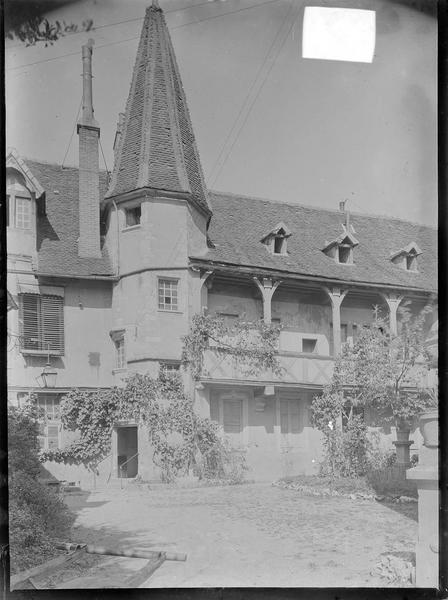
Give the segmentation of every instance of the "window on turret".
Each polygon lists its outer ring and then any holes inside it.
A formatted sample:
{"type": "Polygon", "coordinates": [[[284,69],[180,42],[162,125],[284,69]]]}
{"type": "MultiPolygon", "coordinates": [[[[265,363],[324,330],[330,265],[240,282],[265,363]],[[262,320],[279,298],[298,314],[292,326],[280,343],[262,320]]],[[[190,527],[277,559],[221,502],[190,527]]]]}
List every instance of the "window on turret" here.
{"type": "Polygon", "coordinates": [[[126,227],[132,227],[141,224],[141,205],[134,207],[125,209],[125,217],[126,227]]]}
{"type": "Polygon", "coordinates": [[[158,296],[158,305],[160,310],[173,311],[178,311],[178,280],[170,279],[159,279],[158,296]]]}

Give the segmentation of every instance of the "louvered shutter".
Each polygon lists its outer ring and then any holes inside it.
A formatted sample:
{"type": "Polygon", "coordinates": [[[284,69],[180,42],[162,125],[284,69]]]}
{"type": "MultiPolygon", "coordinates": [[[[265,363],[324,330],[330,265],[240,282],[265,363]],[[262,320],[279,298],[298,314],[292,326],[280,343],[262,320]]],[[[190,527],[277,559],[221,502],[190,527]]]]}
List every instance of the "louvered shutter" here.
{"type": "Polygon", "coordinates": [[[40,350],[39,318],[40,308],[39,296],[36,294],[22,294],[19,296],[20,300],[20,313],[21,325],[22,347],[28,350],[40,350]]]}
{"type": "Polygon", "coordinates": [[[290,429],[291,433],[298,433],[300,430],[300,411],[299,402],[295,400],[289,400],[290,422],[290,429]]]}
{"type": "Polygon", "coordinates": [[[64,350],[63,306],[63,299],[56,296],[41,296],[41,317],[42,339],[42,349],[45,350],[49,347],[53,351],[63,354],[64,350]]]}
{"type": "Polygon", "coordinates": [[[216,398],[211,398],[210,401],[210,419],[214,421],[219,422],[219,400],[216,398]]]}
{"type": "Polygon", "coordinates": [[[288,400],[281,400],[280,403],[280,423],[281,433],[285,433],[284,434],[288,433],[289,428],[288,407],[288,400]]]}
{"type": "Polygon", "coordinates": [[[22,348],[26,350],[41,350],[45,351],[49,350],[58,354],[64,354],[64,332],[63,309],[63,298],[55,296],[32,294],[20,294],[20,311],[22,344],[22,348]]]}
{"type": "Polygon", "coordinates": [[[59,446],[59,426],[57,425],[48,425],[47,427],[47,431],[48,449],[57,449],[59,446]]]}
{"type": "Polygon", "coordinates": [[[242,405],[240,400],[223,400],[223,428],[226,433],[240,433],[241,429],[241,417],[242,405]]]}

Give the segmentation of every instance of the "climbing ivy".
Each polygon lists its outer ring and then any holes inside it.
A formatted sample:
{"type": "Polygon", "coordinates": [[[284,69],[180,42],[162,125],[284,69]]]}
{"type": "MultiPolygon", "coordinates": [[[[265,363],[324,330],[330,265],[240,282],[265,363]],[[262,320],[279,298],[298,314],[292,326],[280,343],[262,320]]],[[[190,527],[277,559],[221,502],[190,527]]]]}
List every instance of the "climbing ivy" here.
{"type": "Polygon", "coordinates": [[[193,469],[197,475],[221,476],[226,465],[216,463],[216,456],[223,456],[224,443],[220,435],[219,426],[210,420],[200,416],[194,411],[193,402],[184,392],[181,377],[177,374],[170,374],[162,370],[158,378],[152,378],[148,375],[134,374],[126,382],[125,387],[91,392],[73,389],[61,401],[61,420],[65,429],[78,432],[79,438],[65,448],[45,451],[40,454],[40,461],[50,460],[68,464],[82,464],[95,472],[100,461],[111,453],[111,435],[114,424],[118,421],[132,419],[147,429],[153,451],[153,460],[161,469],[164,480],[172,480],[178,475],[193,469]]]}
{"type": "Polygon", "coordinates": [[[204,353],[210,349],[221,357],[230,357],[243,374],[247,376],[256,374],[262,371],[272,370],[273,373],[279,375],[281,370],[278,360],[278,342],[280,327],[271,324],[267,324],[261,320],[256,322],[237,319],[229,326],[222,317],[207,315],[194,315],[192,321],[190,332],[183,339],[183,349],[182,360],[184,364],[189,366],[193,377],[197,379],[206,374],[204,368],[204,353]]]}

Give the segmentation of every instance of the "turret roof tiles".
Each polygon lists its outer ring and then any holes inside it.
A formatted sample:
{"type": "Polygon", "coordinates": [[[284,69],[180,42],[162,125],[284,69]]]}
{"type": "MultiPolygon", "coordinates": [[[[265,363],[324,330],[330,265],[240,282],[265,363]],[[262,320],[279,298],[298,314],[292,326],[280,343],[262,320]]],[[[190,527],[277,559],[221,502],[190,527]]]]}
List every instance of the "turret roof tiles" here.
{"type": "Polygon", "coordinates": [[[111,183],[105,198],[114,197],[127,192],[148,188],[178,193],[186,193],[194,204],[209,213],[210,209],[200,161],[186,100],[169,32],[161,9],[153,5],[147,9],[142,30],[121,132],[111,183]]]}

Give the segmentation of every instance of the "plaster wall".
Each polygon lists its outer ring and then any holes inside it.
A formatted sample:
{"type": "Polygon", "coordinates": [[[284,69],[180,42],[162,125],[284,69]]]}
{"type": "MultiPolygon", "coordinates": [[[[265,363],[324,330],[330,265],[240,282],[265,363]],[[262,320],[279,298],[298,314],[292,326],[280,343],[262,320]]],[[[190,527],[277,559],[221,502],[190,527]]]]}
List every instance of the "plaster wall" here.
{"type": "Polygon", "coordinates": [[[188,271],[184,270],[167,270],[147,271],[124,278],[115,285],[113,297],[113,329],[125,329],[126,356],[128,363],[135,364],[156,359],[180,359],[182,344],[181,339],[188,331],[188,271]],[[158,289],[159,279],[173,279],[177,281],[178,293],[178,310],[174,311],[159,310],[158,299],[158,289]]]}
{"type": "MultiPolygon", "coordinates": [[[[114,364],[114,348],[109,335],[112,319],[112,297],[110,284],[101,282],[71,281],[65,285],[64,310],[64,326],[65,348],[64,355],[51,357],[51,365],[57,369],[57,387],[107,387],[113,384],[112,371],[114,364]]],[[[47,356],[24,355],[20,351],[17,337],[8,349],[8,385],[39,389],[38,379],[47,361],[47,356]]],[[[8,315],[8,327],[11,332],[19,334],[19,310],[11,310],[8,315]]],[[[55,285],[62,286],[58,280],[55,285]]]]}
{"type": "MultiPolygon", "coordinates": [[[[160,267],[164,268],[186,266],[188,257],[187,244],[188,233],[187,224],[188,209],[185,203],[181,201],[164,199],[165,200],[149,199],[144,198],[137,201],[130,201],[119,205],[118,217],[119,221],[118,226],[120,233],[120,274],[124,274],[142,269],[160,267]],[[126,208],[131,208],[141,202],[141,219],[139,225],[127,227],[125,213],[126,208]]],[[[109,235],[113,234],[112,222],[109,235]]]]}
{"type": "Polygon", "coordinates": [[[250,321],[256,321],[262,318],[262,300],[256,298],[256,289],[254,283],[253,290],[250,286],[228,285],[221,284],[214,284],[212,288],[208,293],[208,303],[207,305],[209,314],[220,314],[235,315],[250,321]]]}

